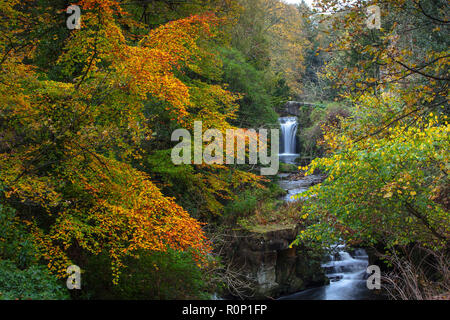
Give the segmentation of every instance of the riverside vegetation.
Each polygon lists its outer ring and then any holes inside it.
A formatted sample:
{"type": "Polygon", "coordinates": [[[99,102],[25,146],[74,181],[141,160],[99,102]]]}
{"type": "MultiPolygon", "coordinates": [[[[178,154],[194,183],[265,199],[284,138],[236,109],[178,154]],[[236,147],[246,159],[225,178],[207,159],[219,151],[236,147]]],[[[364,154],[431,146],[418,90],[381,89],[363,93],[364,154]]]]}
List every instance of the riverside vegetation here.
{"type": "Polygon", "coordinates": [[[382,289],[390,298],[413,299],[448,299],[450,290],[449,262],[449,127],[448,122],[449,40],[449,1],[359,0],[337,4],[331,0],[316,0],[314,9],[302,2],[292,6],[278,0],[233,0],[147,1],[81,0],[76,3],[81,8],[81,29],[67,29],[67,0],[0,0],[0,299],[208,299],[215,295],[245,298],[255,297],[255,281],[247,270],[235,262],[242,258],[236,248],[262,250],[254,256],[257,263],[267,248],[272,248],[271,259],[284,262],[260,273],[263,283],[285,283],[284,287],[264,287],[258,297],[270,297],[324,283],[319,264],[327,246],[340,242],[354,248],[364,247],[383,271],[382,289]],[[260,165],[240,165],[172,164],[172,131],[182,128],[192,132],[194,121],[202,121],[204,130],[279,128],[278,118],[287,101],[308,102],[297,108],[299,165],[281,164],[280,171],[301,176],[320,172],[325,179],[289,204],[280,200],[285,192],[277,185],[277,176],[259,176],[260,165]],[[81,290],[66,289],[66,268],[74,263],[82,269],[81,290]],[[368,29],[364,7],[378,4],[381,14],[381,29],[368,29]],[[293,257],[297,263],[295,279],[288,280],[293,257]],[[262,240],[264,245],[256,248],[252,239],[262,240]]]}

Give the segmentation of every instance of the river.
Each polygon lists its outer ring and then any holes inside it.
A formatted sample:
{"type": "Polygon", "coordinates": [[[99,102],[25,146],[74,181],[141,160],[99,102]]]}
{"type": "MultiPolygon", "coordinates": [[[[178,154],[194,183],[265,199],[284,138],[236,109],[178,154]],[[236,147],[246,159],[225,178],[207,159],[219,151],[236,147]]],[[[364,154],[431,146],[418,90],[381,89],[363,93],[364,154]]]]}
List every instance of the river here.
{"type": "MultiPolygon", "coordinates": [[[[330,254],[326,260],[328,260],[321,265],[330,281],[329,285],[309,289],[280,298],[280,300],[364,300],[368,299],[372,300],[378,298],[367,287],[366,283],[367,275],[366,270],[368,266],[368,257],[365,249],[348,250],[344,245],[340,244],[333,248],[329,248],[330,254]]],[[[281,136],[280,161],[288,163],[295,163],[295,158],[299,156],[296,152],[295,144],[297,127],[297,120],[294,116],[293,117],[280,118],[281,132],[281,136]]],[[[279,184],[287,193],[283,200],[288,201],[296,201],[292,197],[306,191],[313,185],[321,182],[324,177],[317,175],[313,175],[292,180],[289,174],[279,174],[280,179],[279,184]]]]}

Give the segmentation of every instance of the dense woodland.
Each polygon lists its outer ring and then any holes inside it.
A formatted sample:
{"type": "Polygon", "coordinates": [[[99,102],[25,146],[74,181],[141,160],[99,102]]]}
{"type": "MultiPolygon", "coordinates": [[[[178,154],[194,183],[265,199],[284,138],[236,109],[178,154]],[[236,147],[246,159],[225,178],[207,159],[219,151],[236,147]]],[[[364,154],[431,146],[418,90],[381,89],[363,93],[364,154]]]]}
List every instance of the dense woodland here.
{"type": "Polygon", "coordinates": [[[347,1],[317,0],[314,7],[303,3],[292,5],[276,0],[80,0],[81,29],[67,29],[69,0],[0,0],[0,299],[209,299],[215,294],[236,294],[246,285],[230,267],[220,248],[226,245],[227,230],[297,223],[302,229],[293,244],[322,248],[342,240],[351,246],[373,247],[383,264],[383,280],[391,297],[406,299],[431,299],[450,296],[449,258],[450,214],[448,95],[449,71],[449,3],[445,0],[363,0],[347,1]],[[315,159],[294,169],[301,175],[321,172],[327,179],[308,190],[309,197],[290,204],[282,203],[276,176],[259,176],[259,165],[173,165],[171,133],[178,128],[192,130],[194,121],[203,121],[203,129],[278,128],[280,107],[292,100],[309,103],[299,111],[300,154],[315,159]],[[67,266],[78,265],[82,272],[82,290],[66,289],[67,266]],[[372,3],[381,8],[382,29],[368,29],[365,8],[372,3]]]}

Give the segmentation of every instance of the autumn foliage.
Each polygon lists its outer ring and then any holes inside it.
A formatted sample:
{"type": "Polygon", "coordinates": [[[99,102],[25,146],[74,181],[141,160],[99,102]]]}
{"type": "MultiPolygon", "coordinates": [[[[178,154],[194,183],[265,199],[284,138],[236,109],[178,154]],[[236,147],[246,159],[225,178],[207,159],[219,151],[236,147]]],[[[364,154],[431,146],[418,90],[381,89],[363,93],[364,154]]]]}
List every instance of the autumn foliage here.
{"type": "MultiPolygon", "coordinates": [[[[2,14],[9,19],[1,37],[0,106],[0,187],[3,191],[2,201],[17,209],[20,219],[32,234],[39,258],[46,260],[51,271],[63,277],[68,264],[82,263],[85,255],[107,253],[111,258],[113,275],[116,282],[123,268],[123,258],[143,251],[190,250],[201,265],[210,247],[199,223],[171,198],[164,196],[147,174],[133,167],[131,163],[140,161],[141,142],[151,139],[153,130],[143,113],[145,100],[150,96],[164,102],[168,116],[183,126],[188,116],[188,108],[192,107],[191,90],[180,78],[187,69],[198,69],[196,63],[207,55],[198,43],[215,35],[213,31],[219,20],[212,14],[196,15],[170,22],[141,35],[131,34],[130,29],[142,31],[138,23],[133,23],[118,1],[102,1],[86,0],[79,3],[83,11],[82,28],[69,33],[60,54],[54,61],[64,80],[50,79],[32,63],[36,58],[43,43],[42,34],[26,7],[32,2],[1,1],[2,14]]],[[[233,104],[233,95],[222,88],[205,84],[201,90],[206,94],[219,95],[225,104],[233,104]]],[[[46,14],[50,25],[58,23],[57,16],[46,14]]]]}

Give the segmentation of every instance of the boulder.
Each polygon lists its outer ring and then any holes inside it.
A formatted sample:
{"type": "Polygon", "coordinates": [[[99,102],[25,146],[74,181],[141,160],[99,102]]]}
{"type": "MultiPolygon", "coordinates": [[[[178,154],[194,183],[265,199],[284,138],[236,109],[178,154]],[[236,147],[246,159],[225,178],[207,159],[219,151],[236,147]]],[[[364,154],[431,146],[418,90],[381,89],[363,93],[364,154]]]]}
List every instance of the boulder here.
{"type": "Polygon", "coordinates": [[[241,230],[235,230],[233,239],[230,248],[230,254],[229,258],[240,272],[245,275],[246,279],[252,282],[252,298],[259,299],[280,297],[282,295],[294,293],[312,286],[318,286],[326,284],[327,279],[321,267],[321,263],[322,253],[314,253],[313,251],[302,246],[298,247],[289,248],[289,246],[295,239],[298,233],[298,226],[278,230],[263,232],[253,232],[241,230]]]}
{"type": "Polygon", "coordinates": [[[300,112],[299,109],[303,106],[312,106],[314,105],[306,102],[292,101],[288,101],[284,106],[279,109],[279,112],[280,116],[300,116],[300,112]]]}

